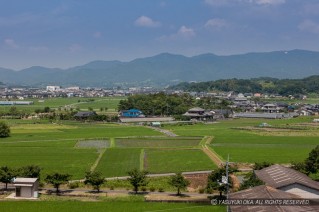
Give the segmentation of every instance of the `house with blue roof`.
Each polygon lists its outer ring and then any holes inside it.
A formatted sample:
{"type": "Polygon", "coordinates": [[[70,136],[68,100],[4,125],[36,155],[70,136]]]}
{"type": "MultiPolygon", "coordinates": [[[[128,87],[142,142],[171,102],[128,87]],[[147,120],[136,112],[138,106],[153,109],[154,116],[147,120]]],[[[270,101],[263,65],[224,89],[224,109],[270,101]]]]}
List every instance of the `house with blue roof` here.
{"type": "Polygon", "coordinates": [[[124,110],[120,111],[119,115],[120,117],[131,118],[141,118],[145,117],[145,116],[142,111],[141,111],[137,109],[131,109],[127,110],[124,110]]]}

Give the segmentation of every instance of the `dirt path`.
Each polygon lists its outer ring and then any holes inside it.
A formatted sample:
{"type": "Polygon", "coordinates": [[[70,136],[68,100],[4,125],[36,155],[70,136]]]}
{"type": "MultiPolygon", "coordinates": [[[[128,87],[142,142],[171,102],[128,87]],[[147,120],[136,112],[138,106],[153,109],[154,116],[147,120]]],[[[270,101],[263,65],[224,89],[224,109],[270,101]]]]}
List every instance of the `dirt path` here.
{"type": "Polygon", "coordinates": [[[160,128],[148,126],[148,128],[158,131],[165,134],[170,137],[176,137],[177,135],[172,132],[171,131],[160,128]]]}
{"type": "Polygon", "coordinates": [[[206,137],[206,142],[200,147],[202,147],[202,151],[219,167],[222,167],[223,163],[223,161],[219,158],[217,154],[210,149],[209,148],[207,145],[211,143],[213,139],[213,137],[209,136],[210,137],[206,137]]]}
{"type": "Polygon", "coordinates": [[[99,149],[100,153],[97,159],[90,169],[90,171],[94,171],[99,163],[102,157],[106,150],[106,148],[104,149],[100,149],[100,151],[99,149]]]}
{"type": "Polygon", "coordinates": [[[232,179],[233,186],[232,190],[234,191],[238,191],[238,190],[240,186],[240,182],[238,178],[233,174],[230,174],[230,178],[232,179]]]}

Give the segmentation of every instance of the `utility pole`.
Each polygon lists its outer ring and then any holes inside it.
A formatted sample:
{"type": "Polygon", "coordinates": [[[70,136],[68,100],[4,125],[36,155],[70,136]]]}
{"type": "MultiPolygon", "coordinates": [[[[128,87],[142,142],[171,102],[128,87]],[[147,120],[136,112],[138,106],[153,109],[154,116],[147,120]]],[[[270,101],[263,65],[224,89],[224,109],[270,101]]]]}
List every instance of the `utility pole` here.
{"type": "MultiPolygon", "coordinates": [[[[226,181],[227,179],[226,183],[227,181],[226,188],[226,198],[228,201],[229,186],[229,181],[228,183],[229,175],[229,153],[228,156],[226,163],[226,181]]],[[[227,203],[227,212],[231,211],[229,210],[229,206],[227,203]]]]}

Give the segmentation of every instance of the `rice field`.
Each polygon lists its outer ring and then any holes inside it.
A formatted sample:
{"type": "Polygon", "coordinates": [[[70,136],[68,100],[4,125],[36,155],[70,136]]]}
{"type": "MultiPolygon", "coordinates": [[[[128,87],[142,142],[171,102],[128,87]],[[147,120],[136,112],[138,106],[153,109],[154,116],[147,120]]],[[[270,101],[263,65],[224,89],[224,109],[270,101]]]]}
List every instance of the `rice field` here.
{"type": "Polygon", "coordinates": [[[185,147],[197,147],[199,144],[202,138],[200,137],[149,137],[147,138],[117,138],[116,141],[116,147],[120,147],[125,148],[132,147],[137,148],[135,147],[148,148],[159,148],[176,147],[180,147],[178,148],[185,147]]]}
{"type": "Polygon", "coordinates": [[[145,149],[144,169],[149,171],[151,173],[161,173],[182,172],[191,171],[212,170],[217,166],[210,160],[208,156],[203,153],[200,149],[167,149],[163,150],[159,149],[145,149]]]}
{"type": "Polygon", "coordinates": [[[303,127],[312,121],[312,117],[299,117],[301,118],[276,120],[254,119],[241,119],[220,121],[219,123],[209,124],[201,124],[185,126],[165,126],[166,129],[170,129],[175,133],[181,136],[213,136],[214,138],[210,146],[215,152],[225,159],[229,153],[232,160],[234,162],[250,163],[267,161],[275,163],[290,163],[293,161],[303,161],[314,147],[319,144],[319,134],[313,132],[319,130],[314,127],[303,127]],[[258,125],[265,122],[271,125],[273,130],[270,130],[265,133],[265,129],[261,128],[258,132],[258,125]],[[253,126],[254,130],[248,130],[244,128],[252,128],[253,126]],[[300,130],[300,126],[302,126],[302,130],[300,130]]]}

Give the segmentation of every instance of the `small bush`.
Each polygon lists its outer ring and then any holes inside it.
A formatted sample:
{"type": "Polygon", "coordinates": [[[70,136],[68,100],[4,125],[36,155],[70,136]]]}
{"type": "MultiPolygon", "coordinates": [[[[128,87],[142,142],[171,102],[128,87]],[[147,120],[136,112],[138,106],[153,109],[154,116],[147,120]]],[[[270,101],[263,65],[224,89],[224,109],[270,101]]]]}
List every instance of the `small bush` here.
{"type": "Polygon", "coordinates": [[[215,191],[212,190],[214,189],[208,188],[206,189],[206,193],[211,194],[215,191]]]}
{"type": "Polygon", "coordinates": [[[199,191],[200,194],[203,194],[205,192],[205,188],[200,188],[199,191]]]}
{"type": "Polygon", "coordinates": [[[146,192],[147,190],[147,188],[145,187],[141,187],[141,191],[146,192]]]}
{"type": "Polygon", "coordinates": [[[158,191],[160,192],[164,192],[164,188],[159,188],[158,191]]]}
{"type": "Polygon", "coordinates": [[[154,187],[150,187],[149,191],[150,189],[150,192],[155,192],[156,189],[154,187]]]}
{"type": "Polygon", "coordinates": [[[114,190],[114,186],[110,186],[109,188],[110,190],[114,190]]]}
{"type": "Polygon", "coordinates": [[[74,189],[80,187],[80,183],[78,182],[72,182],[68,184],[68,186],[70,189],[74,189]]]}

